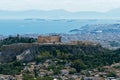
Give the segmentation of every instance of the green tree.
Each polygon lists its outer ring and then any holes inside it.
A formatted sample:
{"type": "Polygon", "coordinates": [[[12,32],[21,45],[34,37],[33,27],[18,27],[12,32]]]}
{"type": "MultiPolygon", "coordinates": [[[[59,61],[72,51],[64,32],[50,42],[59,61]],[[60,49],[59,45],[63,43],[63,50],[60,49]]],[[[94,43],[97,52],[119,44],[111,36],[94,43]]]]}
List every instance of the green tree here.
{"type": "Polygon", "coordinates": [[[109,77],[116,77],[116,73],[115,72],[111,72],[106,75],[109,77]]]}
{"type": "Polygon", "coordinates": [[[79,59],[74,61],[73,62],[71,66],[75,68],[77,71],[78,72],[79,72],[83,69],[86,69],[86,65],[84,64],[82,60],[79,59]]]}

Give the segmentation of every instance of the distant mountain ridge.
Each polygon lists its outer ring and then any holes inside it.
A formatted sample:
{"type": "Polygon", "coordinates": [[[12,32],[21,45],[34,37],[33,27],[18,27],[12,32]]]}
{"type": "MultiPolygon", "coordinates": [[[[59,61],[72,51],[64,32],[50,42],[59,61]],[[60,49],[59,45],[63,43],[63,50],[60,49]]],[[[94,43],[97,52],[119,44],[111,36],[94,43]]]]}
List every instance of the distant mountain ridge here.
{"type": "Polygon", "coordinates": [[[49,19],[120,19],[120,14],[119,16],[120,12],[120,8],[116,9],[114,9],[110,11],[102,13],[102,12],[86,11],[75,12],[71,12],[63,10],[54,10],[46,11],[40,10],[36,10],[20,11],[5,11],[1,10],[0,13],[1,20],[2,19],[15,19],[13,18],[18,19],[33,18],[49,19]]]}

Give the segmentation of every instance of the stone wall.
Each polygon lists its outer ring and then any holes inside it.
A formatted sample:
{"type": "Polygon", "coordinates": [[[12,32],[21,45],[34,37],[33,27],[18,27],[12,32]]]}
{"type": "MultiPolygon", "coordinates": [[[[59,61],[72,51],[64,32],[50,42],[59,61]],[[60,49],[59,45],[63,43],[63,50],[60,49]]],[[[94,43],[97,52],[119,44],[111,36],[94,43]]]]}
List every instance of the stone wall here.
{"type": "Polygon", "coordinates": [[[99,45],[99,43],[87,41],[72,41],[68,44],[77,45],[99,45]]]}
{"type": "Polygon", "coordinates": [[[61,37],[59,36],[39,36],[38,39],[38,43],[60,43],[61,41],[61,37]]]}

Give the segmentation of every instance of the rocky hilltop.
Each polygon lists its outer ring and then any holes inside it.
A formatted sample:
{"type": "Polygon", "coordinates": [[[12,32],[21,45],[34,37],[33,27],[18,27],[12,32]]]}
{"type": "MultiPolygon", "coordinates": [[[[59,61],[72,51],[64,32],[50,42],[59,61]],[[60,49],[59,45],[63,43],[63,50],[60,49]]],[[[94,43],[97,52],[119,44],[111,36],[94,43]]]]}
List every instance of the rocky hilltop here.
{"type": "Polygon", "coordinates": [[[6,62],[10,61],[15,60],[17,55],[19,55],[23,52],[28,49],[30,49],[34,47],[34,45],[29,43],[21,43],[17,44],[5,45],[1,47],[1,59],[2,57],[1,61],[6,62]]]}
{"type": "MultiPolygon", "coordinates": [[[[29,38],[22,38],[18,36],[14,38],[11,38],[11,37],[1,41],[0,51],[0,74],[9,75],[16,75],[16,74],[20,75],[21,80],[26,80],[44,78],[49,76],[52,78],[56,78],[56,75],[62,79],[61,75],[66,76],[66,72],[67,70],[67,75],[70,76],[70,80],[72,75],[74,75],[80,77],[81,74],[84,74],[86,76],[88,76],[86,72],[86,71],[89,72],[93,70],[95,74],[96,75],[99,71],[101,75],[101,71],[103,70],[102,67],[111,65],[114,63],[119,63],[120,61],[120,49],[116,50],[111,50],[103,48],[100,44],[95,43],[87,41],[81,42],[83,41],[72,41],[69,43],[61,43],[63,42],[55,43],[42,43],[33,42],[37,40],[35,39],[36,40],[29,38]],[[85,74],[84,73],[83,71],[85,71],[85,74]],[[65,70],[65,75],[64,73],[65,70]],[[96,71],[97,69],[97,73],[96,71]]],[[[105,75],[109,74],[108,69],[107,70],[105,75]]],[[[52,79],[44,79],[47,80],[54,80],[52,79]]],[[[46,36],[44,40],[43,38],[43,42],[46,38],[46,36]]],[[[114,74],[117,75],[118,73],[114,74]]],[[[92,74],[89,75],[93,76],[92,74]]],[[[15,78],[18,79],[18,78],[19,77],[15,78]]],[[[111,67],[110,70],[111,72],[111,67]]],[[[72,79],[75,80],[77,79],[72,79]]]]}
{"type": "Polygon", "coordinates": [[[99,45],[90,45],[90,44],[88,45],[84,44],[86,45],[82,44],[77,45],[67,44],[46,44],[30,43],[18,43],[20,44],[16,44],[6,45],[1,47],[1,53],[2,51],[0,58],[1,56],[0,60],[1,58],[1,62],[10,62],[15,60],[26,61],[24,62],[29,61],[35,60],[36,57],[41,53],[46,51],[54,55],[56,55],[58,50],[61,52],[72,54],[79,54],[77,53],[86,54],[91,54],[102,53],[104,52],[104,48],[103,48],[99,45]]]}

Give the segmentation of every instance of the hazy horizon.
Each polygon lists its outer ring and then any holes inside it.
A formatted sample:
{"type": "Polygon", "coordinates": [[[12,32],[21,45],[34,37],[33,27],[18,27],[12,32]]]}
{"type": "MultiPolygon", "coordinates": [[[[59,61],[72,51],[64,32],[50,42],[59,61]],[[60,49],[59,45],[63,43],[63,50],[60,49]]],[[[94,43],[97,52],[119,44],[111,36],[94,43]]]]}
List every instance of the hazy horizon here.
{"type": "Polygon", "coordinates": [[[113,9],[120,8],[120,0],[108,0],[110,1],[106,0],[2,0],[4,1],[0,1],[0,10],[6,10],[10,11],[12,10],[17,11],[32,10],[53,10],[60,9],[72,12],[88,11],[102,12],[106,12],[111,10],[113,9]]]}

